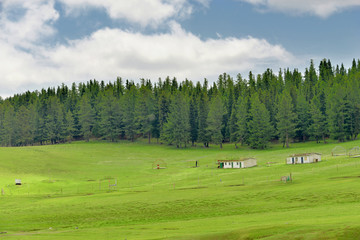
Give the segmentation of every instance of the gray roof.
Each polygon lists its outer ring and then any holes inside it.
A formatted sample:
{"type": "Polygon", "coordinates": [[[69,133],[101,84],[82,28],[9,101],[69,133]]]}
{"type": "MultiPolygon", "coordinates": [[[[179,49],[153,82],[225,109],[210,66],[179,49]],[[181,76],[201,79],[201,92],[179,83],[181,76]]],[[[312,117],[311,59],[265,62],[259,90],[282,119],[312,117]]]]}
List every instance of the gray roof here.
{"type": "Polygon", "coordinates": [[[257,160],[254,158],[241,158],[243,159],[231,160],[216,160],[219,162],[238,162],[250,160],[257,160]]]}
{"type": "Polygon", "coordinates": [[[304,153],[300,154],[293,154],[288,157],[296,157],[307,156],[318,155],[322,155],[319,153],[304,153]]]}

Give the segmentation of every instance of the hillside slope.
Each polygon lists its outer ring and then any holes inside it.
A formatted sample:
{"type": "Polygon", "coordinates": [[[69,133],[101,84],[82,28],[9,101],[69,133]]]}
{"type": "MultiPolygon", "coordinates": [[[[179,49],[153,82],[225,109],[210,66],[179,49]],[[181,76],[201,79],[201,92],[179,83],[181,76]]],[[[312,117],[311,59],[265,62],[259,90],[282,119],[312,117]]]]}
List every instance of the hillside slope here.
{"type": "Polygon", "coordinates": [[[285,149],[278,145],[272,145],[268,150],[251,150],[247,148],[234,149],[233,145],[225,145],[223,150],[214,147],[209,149],[197,148],[177,149],[173,147],[139,142],[135,143],[74,142],[70,144],[14,148],[0,148],[0,187],[3,193],[0,197],[0,238],[13,239],[211,239],[348,239],[359,238],[360,223],[360,166],[359,159],[342,156],[331,156],[332,149],[339,145],[347,149],[360,145],[360,140],[341,144],[335,143],[324,144],[308,143],[293,144],[291,149],[285,149]],[[257,157],[258,167],[244,169],[218,169],[216,163],[217,159],[236,159],[242,157],[257,157]],[[317,152],[322,153],[322,162],[303,165],[285,165],[285,158],[292,153],[317,152]],[[153,169],[153,165],[156,160],[163,160],[166,165],[166,169],[153,169]],[[279,181],[282,176],[289,176],[291,172],[294,181],[287,183],[279,181]],[[21,179],[23,184],[15,187],[15,179],[21,179]],[[200,167],[194,167],[196,159],[200,167]]]}

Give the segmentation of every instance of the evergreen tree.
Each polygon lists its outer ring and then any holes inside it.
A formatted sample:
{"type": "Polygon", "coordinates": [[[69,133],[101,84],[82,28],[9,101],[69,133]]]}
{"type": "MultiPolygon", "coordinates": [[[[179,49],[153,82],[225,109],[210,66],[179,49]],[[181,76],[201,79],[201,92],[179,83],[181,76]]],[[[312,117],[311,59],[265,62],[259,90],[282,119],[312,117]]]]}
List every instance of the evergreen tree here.
{"type": "Polygon", "coordinates": [[[330,60],[324,59],[320,62],[319,69],[319,80],[322,81],[327,82],[325,83],[331,84],[333,80],[334,75],[332,67],[330,60]]]}
{"type": "Polygon", "coordinates": [[[279,133],[280,139],[284,144],[288,148],[289,148],[289,144],[290,138],[294,136],[296,128],[296,125],[297,115],[294,113],[293,108],[292,100],[290,94],[286,90],[280,95],[280,99],[279,102],[277,106],[278,111],[276,116],[277,124],[277,128],[279,133]]]}
{"type": "Polygon", "coordinates": [[[137,100],[138,94],[136,86],[132,84],[126,92],[123,98],[122,97],[123,107],[123,119],[125,134],[129,140],[133,141],[132,142],[136,139],[138,131],[137,127],[136,118],[136,110],[137,100]]]}
{"type": "Polygon", "coordinates": [[[32,137],[32,128],[30,118],[31,120],[31,113],[29,109],[27,109],[23,104],[18,110],[16,113],[16,121],[15,123],[17,127],[15,129],[16,141],[16,145],[25,146],[32,143],[33,138],[32,137]]]}
{"type": "Polygon", "coordinates": [[[304,83],[306,98],[307,101],[310,102],[314,96],[315,94],[315,86],[317,83],[318,79],[314,65],[313,60],[311,60],[309,71],[308,69],[306,69],[305,74],[305,79],[304,83]]]}
{"type": "Polygon", "coordinates": [[[175,144],[178,148],[184,146],[186,147],[187,142],[190,140],[190,134],[189,129],[190,131],[189,116],[189,106],[185,98],[181,93],[177,92],[174,97],[170,106],[170,113],[166,122],[163,129],[163,133],[161,137],[166,143],[171,144],[175,144]]]}
{"type": "Polygon", "coordinates": [[[143,82],[141,88],[140,87],[140,92],[136,106],[136,118],[137,128],[139,129],[139,133],[144,136],[147,136],[149,144],[151,142],[151,138],[152,124],[155,119],[154,108],[154,101],[150,86],[145,86],[145,82],[143,82]]]}
{"type": "Polygon", "coordinates": [[[222,92],[225,113],[223,119],[223,126],[222,133],[224,137],[224,140],[229,141],[231,137],[231,133],[230,126],[229,126],[235,99],[234,88],[234,83],[232,78],[228,75],[224,73],[224,81],[225,79],[224,86],[222,92]]]}
{"type": "Polygon", "coordinates": [[[36,135],[36,128],[38,112],[36,110],[36,106],[35,101],[28,106],[29,113],[29,117],[28,120],[30,127],[30,131],[31,137],[30,135],[31,140],[29,144],[33,144],[37,141],[35,141],[36,135]]]}
{"type": "Polygon", "coordinates": [[[312,101],[310,105],[310,109],[311,119],[312,122],[310,128],[311,136],[313,136],[316,140],[318,144],[320,138],[324,139],[323,140],[325,144],[326,143],[325,138],[327,132],[326,123],[326,118],[324,114],[322,112],[320,108],[320,103],[317,97],[315,97],[312,101]]]}
{"type": "Polygon", "coordinates": [[[89,142],[90,137],[91,137],[95,119],[95,112],[90,103],[90,98],[88,94],[84,94],[81,99],[79,103],[79,123],[81,127],[81,133],[85,140],[89,142]]]}
{"type": "Polygon", "coordinates": [[[152,122],[151,130],[151,134],[155,139],[156,137],[158,143],[160,136],[160,128],[159,109],[159,91],[156,85],[157,84],[155,84],[153,92],[154,97],[153,108],[154,119],[152,122]]]}
{"type": "Polygon", "coordinates": [[[168,119],[168,116],[170,112],[170,102],[171,104],[170,98],[170,94],[167,89],[163,90],[162,91],[160,94],[158,107],[159,109],[159,125],[160,131],[161,133],[168,119]]]}
{"type": "Polygon", "coordinates": [[[346,104],[347,114],[348,118],[347,119],[348,123],[347,124],[348,130],[347,128],[348,136],[349,134],[351,140],[355,140],[357,137],[360,131],[360,96],[359,91],[360,87],[360,83],[358,80],[354,79],[350,79],[348,82],[346,90],[347,94],[346,104]]]}
{"type": "Polygon", "coordinates": [[[337,86],[333,88],[327,100],[327,116],[329,129],[331,137],[340,141],[341,142],[345,141],[347,133],[347,127],[348,122],[347,120],[349,117],[346,104],[346,92],[344,86],[337,86]]]}
{"type": "Polygon", "coordinates": [[[64,123],[63,121],[64,117],[62,107],[58,98],[54,96],[53,96],[48,99],[47,110],[45,118],[45,125],[47,136],[46,140],[48,140],[53,144],[54,144],[60,141],[64,135],[63,130],[64,132],[64,123]]]}
{"type": "Polygon", "coordinates": [[[45,90],[42,90],[40,95],[38,99],[35,103],[35,110],[36,114],[34,122],[36,131],[35,132],[35,142],[42,144],[47,141],[48,136],[47,131],[46,125],[45,124],[45,120],[47,113],[47,98],[48,100],[47,94],[45,90]]]}
{"type": "Polygon", "coordinates": [[[299,140],[304,141],[308,138],[310,134],[309,129],[311,120],[310,109],[310,105],[306,99],[305,93],[301,92],[298,95],[297,99],[296,112],[298,117],[297,120],[296,135],[299,140]]]}
{"type": "Polygon", "coordinates": [[[210,136],[212,142],[216,144],[220,144],[220,148],[222,148],[222,144],[224,137],[221,131],[221,130],[223,126],[223,119],[224,115],[226,112],[224,108],[223,102],[220,96],[218,94],[216,97],[215,95],[211,101],[207,120],[207,130],[210,136]]]}
{"type": "Polygon", "coordinates": [[[64,138],[65,138],[67,142],[71,142],[74,136],[75,128],[75,124],[74,120],[73,115],[70,110],[68,110],[65,116],[64,125],[64,138]]]}
{"type": "Polygon", "coordinates": [[[204,147],[208,147],[209,146],[210,138],[209,132],[207,130],[208,125],[207,123],[207,119],[209,110],[208,101],[208,97],[205,90],[200,93],[199,106],[198,115],[199,121],[198,134],[198,138],[199,142],[203,143],[204,147]]]}
{"type": "Polygon", "coordinates": [[[256,82],[254,76],[250,70],[249,75],[249,87],[250,95],[251,95],[257,91],[256,86],[256,82]]]}
{"type": "Polygon", "coordinates": [[[237,108],[236,104],[234,104],[232,110],[231,116],[230,117],[228,125],[229,127],[230,138],[230,142],[235,144],[235,148],[238,148],[237,144],[239,140],[238,130],[237,121],[238,123],[237,114],[237,108]]]}
{"type": "Polygon", "coordinates": [[[192,143],[192,147],[198,139],[198,133],[199,119],[198,112],[199,108],[198,103],[198,98],[195,92],[191,95],[190,102],[189,110],[190,124],[190,139],[192,143]]]}
{"type": "Polygon", "coordinates": [[[261,103],[257,94],[254,94],[251,99],[250,120],[248,125],[250,134],[249,139],[249,145],[253,148],[262,149],[266,148],[272,136],[273,132],[273,127],[270,122],[270,116],[268,111],[263,103],[261,103]]]}
{"type": "Polygon", "coordinates": [[[248,130],[249,112],[248,114],[249,106],[249,102],[247,97],[242,97],[244,98],[239,98],[237,103],[236,120],[237,118],[236,128],[237,132],[236,133],[238,140],[241,144],[242,145],[248,141],[249,132],[248,130]]]}
{"type": "Polygon", "coordinates": [[[101,114],[101,123],[100,121],[101,134],[104,138],[113,142],[117,139],[118,139],[121,134],[122,128],[122,118],[121,114],[122,112],[120,106],[119,100],[114,96],[112,92],[106,92],[106,93],[102,98],[101,103],[101,107],[102,105],[100,116],[101,114]]]}
{"type": "Polygon", "coordinates": [[[13,146],[15,142],[15,125],[14,127],[15,119],[15,112],[13,106],[7,101],[3,104],[2,115],[2,126],[0,134],[1,135],[2,143],[3,146],[13,146]]]}

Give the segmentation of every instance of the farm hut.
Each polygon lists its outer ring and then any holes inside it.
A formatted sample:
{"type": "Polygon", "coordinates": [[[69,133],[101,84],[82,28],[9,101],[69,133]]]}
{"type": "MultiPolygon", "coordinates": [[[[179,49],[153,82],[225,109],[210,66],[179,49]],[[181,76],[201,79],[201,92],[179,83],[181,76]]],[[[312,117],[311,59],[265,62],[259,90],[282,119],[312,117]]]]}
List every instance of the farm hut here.
{"type": "Polygon", "coordinates": [[[15,179],[15,185],[22,185],[21,179],[15,179]]]}
{"type": "Polygon", "coordinates": [[[344,147],[340,146],[336,146],[332,151],[332,153],[331,151],[332,156],[341,156],[346,155],[346,149],[344,147]]]}
{"type": "Polygon", "coordinates": [[[256,159],[252,158],[245,158],[247,159],[235,160],[217,160],[218,168],[247,168],[252,167],[257,165],[256,159]]]}
{"type": "Polygon", "coordinates": [[[350,149],[348,153],[349,157],[351,157],[355,158],[360,157],[360,150],[359,146],[355,146],[357,147],[352,147],[354,148],[350,149]]]}
{"type": "Polygon", "coordinates": [[[294,154],[288,157],[286,161],[287,164],[298,164],[313,163],[321,161],[321,154],[317,153],[306,153],[302,154],[294,154]]]}

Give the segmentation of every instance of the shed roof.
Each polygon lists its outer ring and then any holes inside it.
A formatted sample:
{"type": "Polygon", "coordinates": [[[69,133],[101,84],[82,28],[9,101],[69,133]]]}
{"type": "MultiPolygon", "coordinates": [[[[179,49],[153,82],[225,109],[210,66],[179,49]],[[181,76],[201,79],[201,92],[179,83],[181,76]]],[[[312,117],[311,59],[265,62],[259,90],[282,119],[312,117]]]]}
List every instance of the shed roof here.
{"type": "Polygon", "coordinates": [[[241,158],[243,159],[231,160],[216,160],[220,163],[221,162],[240,162],[250,160],[257,160],[254,158],[241,158]]]}
{"type": "Polygon", "coordinates": [[[321,155],[321,153],[303,153],[299,154],[293,154],[288,157],[295,157],[308,156],[317,155],[321,155]]]}

